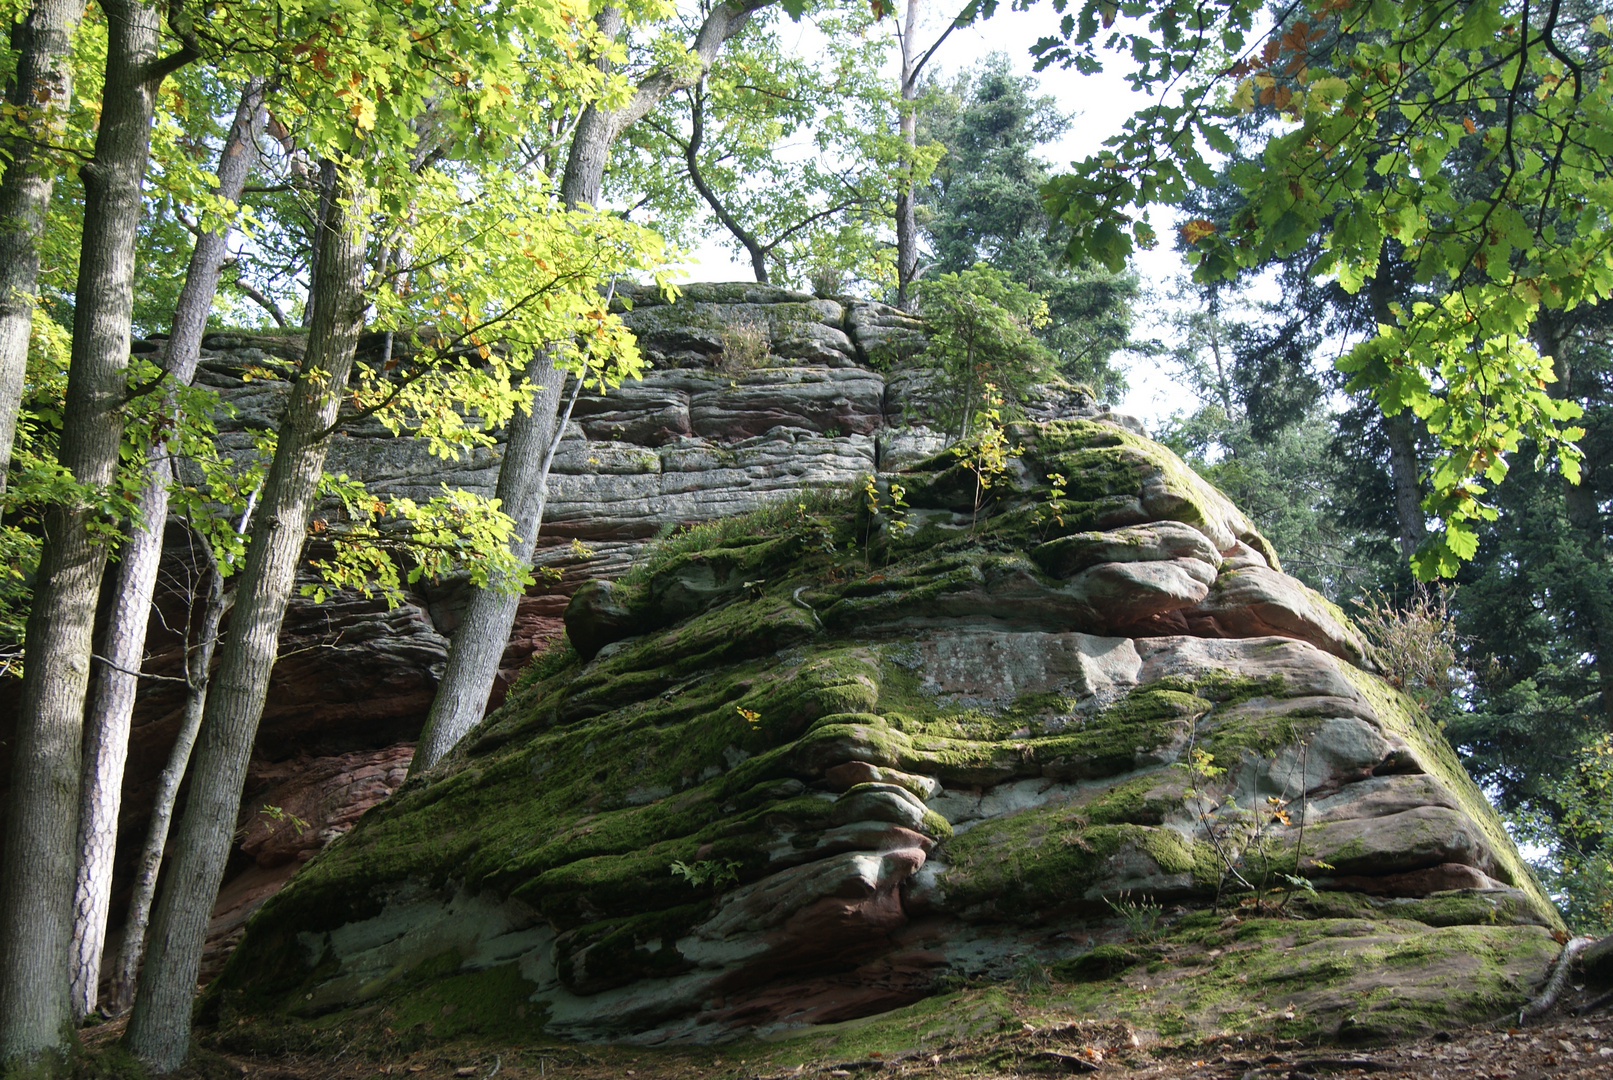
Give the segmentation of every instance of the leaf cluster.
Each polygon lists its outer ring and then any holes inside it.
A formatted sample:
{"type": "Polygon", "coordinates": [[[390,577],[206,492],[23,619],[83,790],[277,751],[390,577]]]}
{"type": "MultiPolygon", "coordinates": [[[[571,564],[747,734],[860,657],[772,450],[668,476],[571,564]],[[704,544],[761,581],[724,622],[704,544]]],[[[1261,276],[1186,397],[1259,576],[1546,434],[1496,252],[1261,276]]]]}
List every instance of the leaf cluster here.
{"type": "Polygon", "coordinates": [[[1171,0],[1135,0],[1117,7],[1130,21],[1104,36],[1101,5],[1090,3],[1066,16],[1061,37],[1038,44],[1041,60],[1091,67],[1102,48],[1128,51],[1137,65],[1133,85],[1165,93],[1099,154],[1046,186],[1050,207],[1073,228],[1067,253],[1119,266],[1132,249],[1156,241],[1146,215],[1150,203],[1182,201],[1192,185],[1213,183],[1212,154],[1232,154],[1243,112],[1266,110],[1261,155],[1232,168],[1242,205],[1224,224],[1199,218],[1183,227],[1200,279],[1223,277],[1297,251],[1320,235],[1323,249],[1309,270],[1354,292],[1381,273],[1386,256],[1405,261],[1431,295],[1400,308],[1341,362],[1353,390],[1370,392],[1390,414],[1409,408],[1425,421],[1438,446],[1427,510],[1443,524],[1415,563],[1419,575],[1448,574],[1475,550],[1478,523],[1494,518],[1486,496],[1526,439],[1570,477],[1578,468],[1576,406],[1550,395],[1551,363],[1529,342],[1530,327],[1540,312],[1597,303],[1613,292],[1613,249],[1607,224],[1613,205],[1613,126],[1606,17],[1577,14],[1561,2],[1520,10],[1496,0],[1459,5],[1341,0],[1289,4],[1268,33],[1254,34],[1258,5],[1240,0],[1214,10],[1171,0]]]}

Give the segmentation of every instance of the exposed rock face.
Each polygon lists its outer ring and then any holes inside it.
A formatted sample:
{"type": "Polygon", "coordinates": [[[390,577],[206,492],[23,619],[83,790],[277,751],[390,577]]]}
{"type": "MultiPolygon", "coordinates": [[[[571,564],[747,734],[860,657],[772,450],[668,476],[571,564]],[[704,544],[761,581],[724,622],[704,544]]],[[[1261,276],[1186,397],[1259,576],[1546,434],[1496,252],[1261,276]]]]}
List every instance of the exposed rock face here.
{"type": "MultiPolygon", "coordinates": [[[[562,631],[561,616],[572,592],[586,580],[612,577],[626,570],[654,535],[673,526],[729,517],[805,490],[841,485],[934,451],[943,440],[926,426],[925,380],[911,372],[882,375],[867,364],[895,364],[924,347],[918,323],[894,309],[858,300],[831,301],[765,285],[690,285],[677,305],[666,305],[653,289],[625,288],[634,309],[626,314],[655,370],[609,395],[583,394],[557,456],[540,562],[564,572],[559,582],[542,582],[523,600],[490,705],[496,705],[528,658],[562,631]],[[741,319],[766,325],[769,359],[754,371],[720,371],[725,329],[741,319]],[[584,541],[594,554],[580,561],[569,544],[584,541]]],[[[464,604],[463,583],[423,584],[393,609],[380,599],[340,593],[323,603],[295,595],[288,610],[240,825],[254,830],[258,807],[275,799],[268,780],[285,763],[300,760],[311,775],[341,775],[354,755],[404,755],[420,731],[464,604]]],[[[221,332],[206,339],[198,383],[217,391],[232,409],[220,422],[222,448],[243,457],[254,452],[254,432],[277,426],[303,345],[300,337],[221,332]]],[[[375,423],[357,425],[334,438],[328,468],[365,480],[377,492],[429,500],[446,486],[492,495],[500,448],[476,450],[453,462],[434,456],[422,440],[395,437],[375,423]]],[[[146,686],[135,719],[125,794],[120,867],[131,866],[144,832],[156,780],[178,727],[181,698],[171,683],[146,686]]],[[[151,624],[149,672],[173,676],[182,671],[175,629],[185,622],[181,583],[193,572],[185,535],[172,528],[160,612],[151,624]]],[[[266,868],[244,849],[231,866],[253,866],[254,885],[228,893],[216,914],[232,927],[290,871],[291,863],[266,868]]],[[[399,777],[345,805],[323,799],[300,816],[310,822],[298,850],[337,833],[399,777]]],[[[1103,411],[1077,392],[1059,388],[1032,404],[1037,416],[1098,415],[1103,411]]],[[[0,776],[9,775],[8,739],[0,717],[0,776]]],[[[156,353],[161,343],[141,342],[138,351],[156,353]]],[[[360,348],[379,348],[378,334],[360,348]]]]}
{"type": "Polygon", "coordinates": [[[971,472],[947,453],[903,473],[907,507],[869,517],[859,496],[741,519],[655,550],[615,584],[580,590],[564,615],[575,654],[552,656],[434,773],[409,784],[316,858],[262,910],[226,969],[214,1004],[227,1025],[362,1008],[380,1024],[444,979],[535,1032],[585,1039],[710,1040],[854,1018],[907,1005],[939,991],[945,978],[1051,971],[1084,1014],[1126,1018],[1146,1030],[1254,1030],[1358,1038],[1480,1019],[1516,1005],[1553,955],[1556,918],[1488,805],[1423,715],[1364,668],[1361,641],[1336,608],[1281,573],[1270,547],[1236,509],[1163,448],[1112,422],[1061,420],[1012,428],[1015,456],[981,502],[971,472]],[[1282,908],[1245,907],[1250,934],[1216,907],[1221,894],[1286,887],[1293,880],[1320,890],[1282,908]],[[1155,942],[1120,946],[1144,904],[1170,909],[1155,942]],[[1403,994],[1381,995],[1386,962],[1403,994]]]}

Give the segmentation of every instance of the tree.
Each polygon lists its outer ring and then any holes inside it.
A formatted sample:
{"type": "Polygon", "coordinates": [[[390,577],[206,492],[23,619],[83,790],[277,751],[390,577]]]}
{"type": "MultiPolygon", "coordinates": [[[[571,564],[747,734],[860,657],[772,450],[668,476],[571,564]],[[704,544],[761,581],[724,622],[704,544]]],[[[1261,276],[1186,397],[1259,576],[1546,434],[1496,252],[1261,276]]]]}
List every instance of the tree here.
{"type": "Polygon", "coordinates": [[[1496,514],[1482,496],[1505,476],[1509,459],[1526,439],[1555,456],[1567,476],[1577,472],[1575,408],[1549,394],[1551,364],[1530,343],[1530,329],[1539,312],[1597,303],[1613,292],[1613,257],[1606,246],[1608,142],[1613,133],[1605,17],[1579,15],[1557,4],[1515,10],[1498,0],[1451,6],[1422,2],[1388,5],[1358,0],[1316,6],[1308,18],[1285,19],[1251,45],[1248,39],[1261,4],[1245,0],[1211,11],[1177,0],[1106,6],[1092,0],[1063,25],[1063,37],[1039,44],[1040,60],[1094,67],[1101,42],[1132,52],[1137,88],[1180,85],[1180,96],[1143,109],[1106,151],[1049,184],[1050,206],[1073,227],[1070,256],[1100,258],[1117,269],[1134,244],[1155,241],[1145,208],[1212,179],[1206,151],[1231,152],[1230,126],[1242,111],[1263,103],[1280,111],[1259,159],[1234,171],[1244,202],[1225,230],[1203,220],[1184,225],[1202,279],[1224,276],[1325,237],[1325,254],[1311,269],[1355,292],[1381,272],[1386,254],[1405,262],[1419,282],[1439,283],[1435,297],[1393,310],[1394,320],[1352,350],[1339,366],[1391,416],[1409,408],[1426,424],[1437,448],[1424,510],[1442,523],[1414,560],[1419,574],[1450,573],[1477,549],[1477,524],[1496,514]],[[1449,167],[1459,147],[1491,177],[1480,185],[1457,183],[1449,167]],[[1118,11],[1149,22],[1103,33],[1118,11]]]}
{"type": "Polygon", "coordinates": [[[7,828],[3,879],[0,883],[0,1067],[36,1068],[60,1048],[71,1013],[67,983],[75,830],[79,804],[83,711],[94,615],[108,538],[99,520],[117,472],[125,400],[134,268],[132,259],[155,97],[165,77],[200,54],[194,40],[182,26],[179,47],[162,56],[159,12],[140,3],[106,0],[108,43],[104,99],[93,159],[80,170],[85,186],[84,239],[75,298],[72,352],[58,461],[80,487],[80,496],[49,511],[27,635],[29,657],[23,680],[17,751],[7,828]]]}
{"type": "Polygon", "coordinates": [[[1132,309],[1138,295],[1137,278],[1130,272],[1115,273],[1089,262],[1073,268],[1063,257],[1068,228],[1050,220],[1039,191],[1049,178],[1049,168],[1036,151],[1068,130],[1069,118],[1058,111],[1054,98],[1035,95],[1035,79],[1014,77],[1003,53],[990,55],[977,70],[958,77],[920,113],[920,136],[940,143],[946,151],[917,198],[928,215],[922,228],[931,249],[933,271],[957,273],[984,261],[1043,298],[1050,318],[1036,335],[1058,358],[1059,372],[1068,379],[1093,386],[1100,395],[1116,400],[1125,390],[1124,376],[1111,362],[1112,355],[1130,344],[1132,309]]]}
{"type": "Polygon", "coordinates": [[[982,265],[954,274],[943,274],[921,283],[920,290],[928,346],[917,362],[933,367],[941,378],[941,420],[955,444],[969,438],[971,422],[988,398],[1000,396],[1005,404],[1018,402],[1027,388],[1049,373],[1053,358],[1033,335],[1047,321],[1047,307],[1042,300],[995,269],[982,265]]]}
{"type": "MultiPolygon", "coordinates": [[[[705,17],[683,61],[675,66],[657,62],[628,89],[624,106],[592,101],[582,112],[570,145],[560,193],[567,207],[592,206],[599,198],[612,143],[667,96],[695,85],[715,61],[724,44],[744,29],[753,13],[772,0],[739,0],[734,4],[719,4],[705,17]]],[[[517,601],[507,588],[476,590],[451,643],[449,663],[436,693],[411,774],[429,769],[482,719],[517,610],[517,601]]],[[[542,521],[547,473],[552,454],[544,449],[560,429],[553,427],[557,393],[542,399],[543,386],[539,386],[532,403],[512,424],[505,459],[501,462],[498,488],[502,496],[518,497],[520,526],[506,552],[514,562],[529,562],[542,521]]],[[[603,38],[612,43],[626,28],[621,10],[606,7],[595,20],[603,38]]],[[[600,49],[595,60],[604,71],[611,67],[607,53],[600,49]]]]}
{"type": "Polygon", "coordinates": [[[898,165],[901,144],[885,129],[894,106],[892,86],[879,73],[883,41],[867,33],[869,16],[814,13],[811,26],[825,38],[825,50],[810,57],[786,55],[780,46],[780,15],[767,9],[758,11],[715,59],[702,81],[669,97],[619,140],[606,178],[607,192],[634,209],[647,208],[662,233],[689,244],[714,226],[727,232],[736,249],[748,258],[759,283],[847,273],[879,281],[885,264],[879,240],[886,217],[888,176],[898,165]]]}
{"type": "Polygon", "coordinates": [[[16,53],[16,66],[7,85],[7,124],[0,131],[0,257],[0,492],[4,492],[24,386],[40,260],[39,246],[55,183],[57,163],[49,149],[72,102],[71,43],[84,7],[78,0],[37,0],[12,30],[11,44],[16,53]]]}
{"type": "MultiPolygon", "coordinates": [[[[108,916],[123,773],[147,626],[168,515],[169,485],[175,476],[168,447],[147,447],[147,474],[138,498],[135,522],[119,562],[114,596],[98,655],[98,675],[87,713],[82,802],[78,818],[79,849],[74,907],[75,917],[71,962],[72,1006],[75,1017],[87,1015],[95,1006],[108,916]]],[[[170,385],[187,386],[194,379],[202,340],[227,251],[228,223],[202,234],[197,239],[173,321],[163,373],[170,385]]],[[[217,198],[227,205],[238,203],[256,158],[256,142],[267,79],[252,75],[247,81],[219,159],[217,198]]]]}
{"type": "MultiPolygon", "coordinates": [[[[928,170],[920,154],[917,133],[921,80],[926,66],[954,29],[971,22],[979,4],[972,0],[927,49],[923,49],[918,39],[922,0],[906,0],[905,9],[895,27],[900,56],[898,126],[904,153],[897,179],[895,211],[897,289],[895,299],[896,306],[905,310],[911,308],[916,285],[922,275],[916,207],[919,187],[926,181],[928,170]]],[[[883,0],[876,0],[876,15],[884,12],[883,0]]]]}
{"type": "MultiPolygon", "coordinates": [[[[613,353],[624,333],[597,291],[603,280],[660,263],[659,239],[607,215],[560,207],[546,180],[513,174],[484,152],[523,128],[526,115],[515,88],[541,88],[554,108],[575,108],[612,88],[597,69],[574,58],[605,46],[580,8],[515,1],[479,9],[473,20],[446,9],[424,24],[417,9],[367,5],[361,27],[350,9],[338,31],[320,11],[294,11],[276,28],[289,49],[285,87],[270,107],[319,164],[319,246],[312,265],[307,349],[277,434],[190,770],[190,792],[175,844],[176,856],[152,916],[150,957],[143,968],[125,1041],[156,1070],[171,1071],[187,1053],[191,999],[207,921],[230,847],[245,769],[264,702],[280,626],[307,536],[314,499],[323,490],[342,498],[349,522],[321,533],[337,541],[334,558],[320,561],[328,582],[396,593],[403,573],[389,555],[377,519],[390,517],[415,531],[407,546],[409,577],[440,571],[460,548],[445,523],[461,518],[469,497],[455,492],[422,507],[401,499],[383,504],[346,479],[322,476],[330,436],[346,421],[369,417],[431,439],[438,453],[481,442],[536,390],[512,370],[532,349],[549,349],[553,363],[579,372],[633,369],[634,353],[613,353]],[[417,326],[406,352],[355,365],[355,348],[367,307],[385,325],[417,326]]],[[[502,511],[480,533],[480,582],[518,572],[507,553],[513,521],[502,511]]]]}

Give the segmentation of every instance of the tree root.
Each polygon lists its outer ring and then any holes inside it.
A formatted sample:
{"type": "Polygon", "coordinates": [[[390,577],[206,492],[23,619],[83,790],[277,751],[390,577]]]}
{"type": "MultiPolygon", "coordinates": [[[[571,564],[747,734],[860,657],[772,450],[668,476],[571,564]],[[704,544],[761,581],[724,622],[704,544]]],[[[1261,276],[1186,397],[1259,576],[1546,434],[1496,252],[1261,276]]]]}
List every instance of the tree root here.
{"type": "Polygon", "coordinates": [[[1520,1027],[1526,1020],[1542,1016],[1553,1007],[1567,984],[1574,958],[1596,941],[1593,937],[1583,936],[1568,941],[1557,959],[1554,971],[1540,994],[1532,1000],[1520,1011],[1519,1020],[1520,1027]]]}
{"type": "Polygon", "coordinates": [[[1585,1015],[1595,1011],[1613,1002],[1613,991],[1609,991],[1578,1007],[1575,1011],[1576,1015],[1585,1015]]]}

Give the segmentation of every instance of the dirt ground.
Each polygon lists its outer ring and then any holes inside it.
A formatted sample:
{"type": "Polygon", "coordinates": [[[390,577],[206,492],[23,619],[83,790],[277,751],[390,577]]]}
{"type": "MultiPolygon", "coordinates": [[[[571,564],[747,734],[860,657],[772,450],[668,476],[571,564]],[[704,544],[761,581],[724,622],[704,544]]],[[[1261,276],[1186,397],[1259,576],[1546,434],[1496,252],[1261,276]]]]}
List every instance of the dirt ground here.
{"type": "MultiPolygon", "coordinates": [[[[730,1046],[652,1050],[637,1047],[557,1044],[516,1046],[457,1043],[394,1055],[373,1046],[317,1056],[284,1055],[269,1057],[202,1049],[176,1080],[468,1080],[820,1080],[824,1077],[1000,1080],[1081,1075],[1148,1080],[1300,1080],[1356,1076],[1426,1078],[1430,1080],[1613,1079],[1613,1002],[1599,1002],[1587,991],[1573,991],[1549,1015],[1523,1026],[1505,1023],[1442,1032],[1408,1043],[1354,1048],[1265,1040],[1217,1039],[1174,1045],[1146,1045],[1125,1025],[1072,1018],[909,1053],[858,1060],[820,1060],[781,1066],[779,1044],[751,1043],[730,1046]]],[[[122,1022],[111,1022],[85,1032],[84,1044],[93,1065],[82,1074],[102,1079],[122,1075],[105,1053],[121,1035],[122,1022]]]]}

